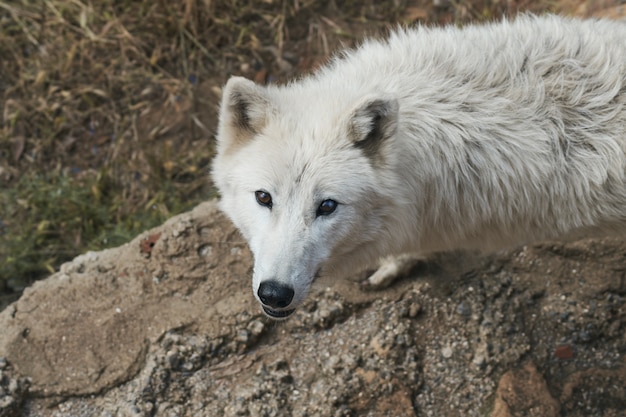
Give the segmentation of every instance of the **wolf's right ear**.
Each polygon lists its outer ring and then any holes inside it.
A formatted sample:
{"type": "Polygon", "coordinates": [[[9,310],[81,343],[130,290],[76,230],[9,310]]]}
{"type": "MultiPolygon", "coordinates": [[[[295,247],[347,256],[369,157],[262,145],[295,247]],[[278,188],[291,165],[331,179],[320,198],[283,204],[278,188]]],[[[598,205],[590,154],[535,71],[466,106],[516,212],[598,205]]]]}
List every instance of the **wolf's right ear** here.
{"type": "Polygon", "coordinates": [[[265,126],[269,104],[269,99],[264,88],[243,77],[231,77],[223,90],[219,119],[219,125],[217,138],[220,148],[224,149],[243,144],[254,136],[265,126]]]}

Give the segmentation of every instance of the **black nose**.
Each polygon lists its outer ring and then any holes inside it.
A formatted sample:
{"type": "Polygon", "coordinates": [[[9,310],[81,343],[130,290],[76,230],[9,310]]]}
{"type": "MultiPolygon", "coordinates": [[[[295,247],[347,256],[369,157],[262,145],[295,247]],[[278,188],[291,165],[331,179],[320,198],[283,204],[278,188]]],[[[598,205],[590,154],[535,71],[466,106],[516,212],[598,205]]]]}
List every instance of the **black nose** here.
{"type": "Polygon", "coordinates": [[[257,292],[259,298],[263,304],[275,308],[286,308],[291,302],[294,295],[294,290],[290,287],[275,281],[266,281],[261,283],[257,292]]]}

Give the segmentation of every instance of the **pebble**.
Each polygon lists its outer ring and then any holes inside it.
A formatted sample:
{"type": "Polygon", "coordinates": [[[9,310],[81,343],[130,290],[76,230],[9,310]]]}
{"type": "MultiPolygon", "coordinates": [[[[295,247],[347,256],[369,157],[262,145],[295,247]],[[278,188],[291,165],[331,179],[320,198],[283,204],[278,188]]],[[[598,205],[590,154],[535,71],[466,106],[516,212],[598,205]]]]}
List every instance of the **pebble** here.
{"type": "Polygon", "coordinates": [[[460,315],[465,318],[469,318],[471,316],[472,312],[471,305],[466,301],[462,301],[462,302],[458,304],[456,308],[456,312],[460,315]]]}
{"type": "Polygon", "coordinates": [[[571,359],[574,357],[574,353],[573,349],[571,345],[560,345],[555,348],[555,353],[554,351],[555,356],[559,359],[571,359]]]}
{"type": "Polygon", "coordinates": [[[245,344],[246,343],[250,340],[250,333],[249,331],[245,329],[242,329],[238,331],[236,336],[235,339],[236,340],[245,344]]]}
{"type": "Polygon", "coordinates": [[[166,357],[166,361],[170,368],[172,369],[176,369],[180,366],[181,359],[177,351],[172,350],[172,351],[167,352],[166,357]]]}
{"type": "Polygon", "coordinates": [[[486,363],[486,359],[484,355],[480,354],[476,355],[475,355],[472,361],[473,364],[479,368],[480,368],[484,367],[486,363]]]}
{"type": "Polygon", "coordinates": [[[9,396],[5,396],[0,398],[0,411],[11,408],[13,405],[15,401],[13,397],[9,396]]]}
{"type": "Polygon", "coordinates": [[[212,245],[208,244],[204,245],[202,245],[198,250],[198,255],[202,257],[208,257],[212,256],[213,250],[213,249],[212,245]]]}
{"type": "Polygon", "coordinates": [[[414,318],[421,312],[422,308],[422,306],[421,305],[417,303],[414,303],[410,305],[408,314],[410,318],[414,318]]]}
{"type": "Polygon", "coordinates": [[[264,323],[259,320],[253,320],[248,324],[247,329],[253,336],[257,337],[262,334],[265,329],[265,327],[264,323]]]}

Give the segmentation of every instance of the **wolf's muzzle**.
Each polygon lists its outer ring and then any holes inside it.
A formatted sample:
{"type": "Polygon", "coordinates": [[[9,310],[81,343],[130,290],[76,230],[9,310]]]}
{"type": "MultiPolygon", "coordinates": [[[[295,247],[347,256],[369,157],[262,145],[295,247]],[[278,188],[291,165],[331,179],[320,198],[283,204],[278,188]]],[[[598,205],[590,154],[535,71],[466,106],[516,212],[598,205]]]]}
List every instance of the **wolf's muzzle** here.
{"type": "Polygon", "coordinates": [[[264,312],[270,317],[278,319],[285,318],[292,314],[296,309],[286,309],[292,301],[295,294],[293,288],[276,281],[270,280],[261,283],[257,292],[258,297],[262,304],[264,312]]]}

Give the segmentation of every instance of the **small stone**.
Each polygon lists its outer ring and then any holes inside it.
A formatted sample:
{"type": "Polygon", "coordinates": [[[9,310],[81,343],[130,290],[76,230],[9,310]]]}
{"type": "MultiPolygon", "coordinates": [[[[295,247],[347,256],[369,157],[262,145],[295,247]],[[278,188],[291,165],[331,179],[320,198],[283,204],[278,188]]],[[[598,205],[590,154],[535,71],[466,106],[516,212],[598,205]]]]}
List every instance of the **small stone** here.
{"type": "Polygon", "coordinates": [[[243,343],[247,343],[250,339],[250,333],[249,331],[245,329],[242,329],[238,331],[235,339],[238,341],[243,343]]]}
{"type": "Polygon", "coordinates": [[[422,310],[422,306],[418,303],[414,303],[410,305],[408,314],[410,318],[415,318],[421,311],[422,310]]]}
{"type": "Polygon", "coordinates": [[[574,353],[573,349],[571,345],[560,345],[556,347],[555,352],[555,356],[559,359],[571,359],[574,357],[574,353]]]}
{"type": "Polygon", "coordinates": [[[4,410],[2,409],[7,409],[12,408],[15,402],[14,398],[10,396],[5,396],[1,398],[0,399],[0,411],[4,410]]]}
{"type": "Polygon", "coordinates": [[[453,351],[451,347],[449,346],[443,347],[441,352],[443,357],[447,359],[450,359],[448,358],[452,357],[453,351]]]}
{"type": "Polygon", "coordinates": [[[471,316],[472,311],[471,307],[469,303],[465,301],[459,303],[456,308],[456,312],[460,315],[465,318],[467,318],[471,316]]]}
{"type": "Polygon", "coordinates": [[[343,364],[345,368],[352,369],[356,367],[358,363],[356,359],[353,355],[347,354],[345,354],[341,356],[341,361],[343,364]]]}
{"type": "Polygon", "coordinates": [[[544,377],[539,373],[534,364],[529,362],[525,364],[521,369],[507,371],[501,378],[497,387],[493,409],[491,417],[507,417],[521,415],[527,415],[547,417],[556,417],[561,415],[559,402],[552,397],[544,377]],[[525,410],[527,413],[522,412],[518,413],[517,410],[525,410]]]}
{"type": "Polygon", "coordinates": [[[336,370],[340,368],[340,366],[341,358],[337,355],[333,355],[329,357],[327,361],[327,367],[331,369],[336,370]]]}
{"type": "Polygon", "coordinates": [[[177,351],[171,350],[173,351],[169,351],[166,355],[166,361],[167,363],[171,369],[176,369],[179,367],[181,360],[179,356],[177,351]]]}
{"type": "MultiPolygon", "coordinates": [[[[586,330],[581,330],[578,334],[579,340],[583,342],[590,342],[593,338],[593,334],[590,332],[586,330]]],[[[614,323],[618,323],[619,325],[619,321],[614,323]]]]}
{"type": "Polygon", "coordinates": [[[213,249],[212,245],[208,244],[204,245],[202,245],[198,250],[198,255],[201,257],[208,257],[212,256],[213,250],[213,249]]]}
{"type": "Polygon", "coordinates": [[[486,362],[486,359],[484,355],[480,354],[474,356],[473,361],[472,361],[474,365],[481,369],[485,366],[486,362]]]}
{"type": "Polygon", "coordinates": [[[182,371],[189,372],[193,371],[195,368],[195,366],[193,362],[189,361],[190,362],[184,362],[181,366],[180,368],[182,371]]]}
{"type": "Polygon", "coordinates": [[[9,381],[8,388],[8,392],[11,394],[15,394],[17,393],[19,389],[19,385],[17,380],[16,379],[12,379],[9,381]]]}
{"type": "Polygon", "coordinates": [[[370,341],[370,345],[379,356],[386,356],[389,352],[391,348],[391,347],[387,345],[384,341],[384,337],[380,334],[378,334],[370,341]]]}
{"type": "Polygon", "coordinates": [[[265,327],[264,323],[259,320],[253,320],[248,324],[247,328],[253,336],[257,337],[262,334],[263,330],[264,331],[265,327]]]}

